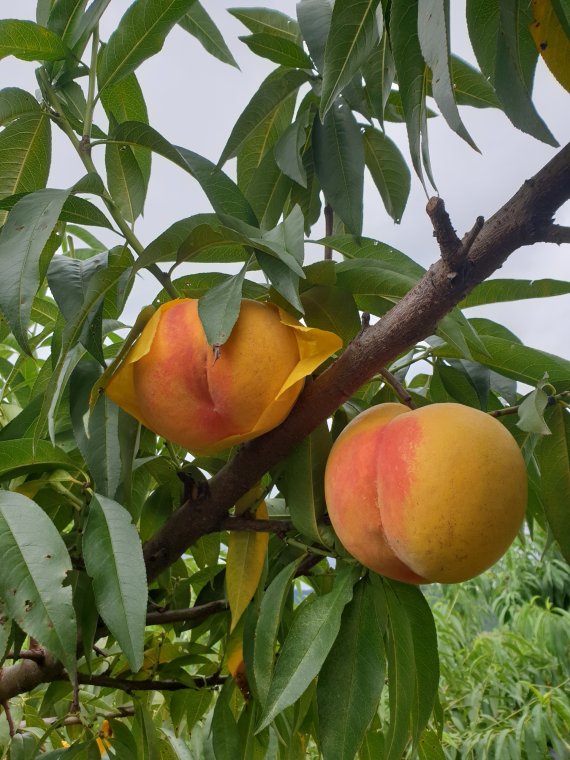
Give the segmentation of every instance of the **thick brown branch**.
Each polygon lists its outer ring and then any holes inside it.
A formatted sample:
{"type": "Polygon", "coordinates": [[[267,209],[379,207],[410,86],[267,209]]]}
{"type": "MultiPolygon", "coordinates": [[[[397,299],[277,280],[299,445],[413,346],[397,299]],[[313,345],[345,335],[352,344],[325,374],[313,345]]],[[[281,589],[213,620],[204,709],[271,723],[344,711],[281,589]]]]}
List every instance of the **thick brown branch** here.
{"type": "Polygon", "coordinates": [[[434,233],[440,249],[441,257],[451,271],[455,271],[459,267],[462,251],[462,243],[453,227],[449,216],[446,210],[443,199],[438,197],[431,197],[426,206],[426,211],[432,223],[434,229],[434,233]]]}
{"type": "Polygon", "coordinates": [[[530,180],[526,181],[510,200],[485,223],[474,241],[469,254],[469,267],[463,276],[449,280],[449,268],[441,261],[435,263],[413,289],[377,323],[359,334],[337,361],[305,388],[292,412],[281,426],[241,447],[234,458],[212,478],[208,492],[198,501],[182,505],[144,547],[148,576],[151,580],[175,561],[197,539],[217,526],[237,500],[300,441],[350,397],[361,385],[405,350],[433,333],[440,319],[459,303],[466,294],[504,263],[512,252],[541,238],[536,234],[551,222],[556,211],[570,196],[570,145],[566,145],[530,180]]]}

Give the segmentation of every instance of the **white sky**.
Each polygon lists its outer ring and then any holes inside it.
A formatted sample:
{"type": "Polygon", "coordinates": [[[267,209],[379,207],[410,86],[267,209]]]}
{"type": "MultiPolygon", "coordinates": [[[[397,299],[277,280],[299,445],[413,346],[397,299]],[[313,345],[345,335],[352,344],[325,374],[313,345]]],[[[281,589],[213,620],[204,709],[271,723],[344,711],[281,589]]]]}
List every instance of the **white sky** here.
{"type": "MultiPolygon", "coordinates": [[[[150,124],[168,139],[216,162],[237,117],[274,64],[253,55],[237,37],[249,32],[225,10],[230,7],[257,6],[273,7],[295,17],[295,1],[203,0],[203,5],[218,24],[242,71],[221,63],[205,52],[196,40],[178,27],[171,32],[161,53],[143,64],[137,71],[148,105],[150,124]]],[[[447,127],[442,118],[430,119],[430,141],[433,171],[439,190],[460,236],[471,227],[477,215],[490,216],[533,174],[554,155],[555,151],[514,128],[502,113],[494,109],[461,108],[462,118],[483,155],[477,154],[447,127]]],[[[490,317],[509,326],[526,344],[570,358],[567,326],[570,318],[570,295],[473,309],[467,314],[490,317]]],[[[394,225],[385,212],[378,194],[370,179],[365,183],[364,234],[398,247],[426,267],[439,255],[425,210],[426,197],[418,180],[412,175],[412,192],[401,225],[394,225]]],[[[145,245],[177,219],[209,210],[209,205],[198,184],[191,177],[160,157],[153,155],[153,169],[144,218],[137,222],[135,232],[145,245]]],[[[502,277],[570,279],[570,246],[536,245],[514,253],[498,275],[502,277]]],[[[570,98],[539,61],[535,86],[536,108],[562,146],[569,140],[570,98]]],[[[64,135],[54,129],[54,162],[49,184],[53,187],[67,187],[85,173],[79,158],[75,157],[64,135]]],[[[35,93],[34,64],[10,58],[0,61],[0,87],[19,86],[35,93]]],[[[453,2],[452,50],[475,64],[465,28],[464,2],[453,2]]],[[[149,276],[134,290],[125,319],[129,319],[154,297],[160,286],[149,276]]],[[[35,18],[36,0],[1,1],[0,18],[35,18]]],[[[112,0],[101,24],[101,39],[107,39],[129,4],[129,0],[112,0]]],[[[408,156],[404,124],[387,124],[387,133],[408,156]]],[[[570,203],[558,213],[557,222],[570,225],[570,203]]],[[[307,247],[307,261],[322,255],[321,247],[307,247]]],[[[103,148],[94,150],[95,161],[103,167],[103,148]]],[[[311,236],[319,237],[324,229],[315,227],[311,236]]],[[[231,162],[223,169],[231,174],[234,170],[231,162]]],[[[205,265],[196,265],[197,272],[205,265]]]]}

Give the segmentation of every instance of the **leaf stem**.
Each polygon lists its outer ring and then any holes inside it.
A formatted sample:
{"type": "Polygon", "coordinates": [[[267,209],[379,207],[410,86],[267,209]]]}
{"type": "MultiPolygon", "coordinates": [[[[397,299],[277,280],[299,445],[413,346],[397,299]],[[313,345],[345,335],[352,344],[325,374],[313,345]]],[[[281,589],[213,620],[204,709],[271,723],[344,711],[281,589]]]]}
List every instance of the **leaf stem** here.
{"type": "Polygon", "coordinates": [[[99,48],[99,25],[96,24],[93,32],[91,58],[89,72],[88,89],[84,119],[82,147],[85,152],[90,153],[91,147],[90,141],[94,110],[96,99],[95,94],[96,82],[97,59],[99,48]]]}

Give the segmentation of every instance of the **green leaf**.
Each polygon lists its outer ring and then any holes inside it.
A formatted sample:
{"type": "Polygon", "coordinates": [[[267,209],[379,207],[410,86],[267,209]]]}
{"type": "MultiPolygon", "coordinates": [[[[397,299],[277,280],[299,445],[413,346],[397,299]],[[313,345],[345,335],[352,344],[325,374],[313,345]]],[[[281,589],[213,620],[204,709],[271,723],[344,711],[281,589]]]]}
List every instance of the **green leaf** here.
{"type": "Polygon", "coordinates": [[[532,280],[504,279],[494,278],[480,283],[460,304],[461,309],[492,303],[499,303],[526,299],[551,297],[570,293],[570,282],[550,279],[532,280]]]}
{"type": "Polygon", "coordinates": [[[432,71],[432,93],[441,112],[451,129],[468,143],[474,149],[479,150],[467,131],[462,121],[457,107],[451,73],[449,31],[449,3],[445,0],[427,0],[418,5],[418,32],[421,51],[424,59],[432,71]]]}
{"type": "Polygon", "coordinates": [[[128,661],[132,671],[137,672],[143,663],[144,635],[147,601],[146,573],[140,539],[129,514],[119,503],[95,493],[91,500],[83,537],[83,555],[87,572],[93,580],[93,588],[98,611],[111,633],[117,640],[128,661]]]}
{"type": "Polygon", "coordinates": [[[355,569],[351,568],[338,574],[332,591],[301,606],[295,616],[284,643],[272,677],[258,732],[270,724],[276,716],[299,698],[319,672],[338,634],[340,627],[342,611],[352,597],[355,579],[355,569]]]}
{"type": "Polygon", "coordinates": [[[77,29],[85,12],[89,0],[56,0],[51,3],[51,8],[46,26],[68,44],[70,44],[69,40],[73,38],[74,31],[77,29]]]}
{"type": "MultiPolygon", "coordinates": [[[[103,91],[101,95],[101,101],[109,120],[116,124],[132,121],[148,124],[148,114],[146,104],[142,90],[135,74],[131,73],[103,91]]],[[[147,188],[151,171],[151,153],[143,148],[132,147],[132,151],[141,173],[144,184],[143,198],[147,188]]],[[[109,172],[109,161],[107,160],[107,171],[109,172]]]]}
{"type": "Polygon", "coordinates": [[[377,710],[385,675],[384,648],[382,630],[378,623],[373,596],[374,591],[367,579],[363,579],[356,584],[352,601],[344,608],[339,634],[319,674],[317,689],[320,747],[327,760],[342,760],[355,757],[368,727],[377,710]]]}
{"type": "Polygon", "coordinates": [[[308,75],[305,71],[285,69],[273,72],[265,79],[240,116],[234,126],[220,157],[218,165],[222,165],[229,159],[237,154],[261,123],[265,121],[279,105],[297,91],[302,84],[308,81],[308,75]]]}
{"type": "Polygon", "coordinates": [[[418,748],[418,754],[419,760],[446,760],[446,756],[436,732],[430,729],[425,731],[422,736],[418,748]]]}
{"type": "MultiPolygon", "coordinates": [[[[550,383],[558,390],[564,390],[568,388],[568,379],[570,375],[570,361],[537,349],[531,348],[509,339],[492,335],[479,334],[486,351],[486,355],[474,349],[472,353],[475,360],[504,376],[535,386],[543,379],[545,372],[548,373],[550,383]]],[[[459,352],[443,347],[437,347],[433,353],[439,356],[458,356],[459,352]]]]}
{"type": "Polygon", "coordinates": [[[42,435],[47,421],[51,438],[55,436],[53,421],[53,414],[61,393],[70,373],[81,357],[83,351],[81,347],[77,345],[81,338],[85,323],[89,316],[103,299],[107,293],[116,288],[118,281],[125,276],[125,266],[111,266],[99,271],[90,279],[82,306],[73,320],[66,325],[63,337],[63,345],[57,362],[50,377],[42,397],[42,404],[37,417],[33,436],[37,438],[42,435]]]}
{"type": "MultiPolygon", "coordinates": [[[[268,153],[272,153],[273,146],[290,124],[293,114],[295,102],[295,95],[286,99],[265,118],[257,127],[240,149],[237,158],[237,171],[238,185],[253,206],[252,200],[248,196],[248,190],[255,196],[256,184],[259,180],[259,173],[255,173],[268,153]]],[[[258,212],[257,217],[261,218],[258,212]]],[[[259,203],[263,207],[264,203],[259,203]]]]}
{"type": "Polygon", "coordinates": [[[241,756],[241,739],[236,721],[231,708],[230,702],[234,687],[232,681],[227,681],[224,685],[216,702],[212,719],[212,741],[214,752],[215,760],[235,760],[241,756]]]}
{"type": "Polygon", "coordinates": [[[284,493],[294,526],[304,536],[313,541],[324,542],[317,522],[326,511],[323,482],[325,466],[332,443],[330,433],[326,424],[322,424],[293,449],[285,461],[285,480],[283,484],[284,493]]]}
{"type": "Polygon", "coordinates": [[[191,8],[182,18],[178,23],[186,31],[197,39],[206,51],[222,62],[229,64],[239,69],[239,67],[219,30],[216,26],[211,18],[198,0],[195,0],[191,8]]]}
{"type": "Polygon", "coordinates": [[[239,38],[254,54],[272,61],[280,65],[290,68],[312,69],[312,61],[299,44],[285,37],[277,36],[267,33],[258,33],[247,36],[243,36],[239,38]]]}
{"type": "Polygon", "coordinates": [[[209,160],[189,150],[174,146],[150,126],[137,122],[125,122],[115,129],[110,139],[120,144],[145,147],[168,159],[190,174],[198,181],[216,212],[229,215],[247,223],[256,224],[257,220],[251,207],[234,182],[209,160]]]}
{"type": "Polygon", "coordinates": [[[349,107],[344,102],[336,101],[328,112],[322,124],[319,119],[315,118],[313,129],[313,147],[316,172],[327,201],[352,233],[358,237],[362,231],[364,156],[364,150],[360,129],[349,107]]]}
{"type": "Polygon", "coordinates": [[[296,120],[287,127],[275,145],[274,154],[276,164],[284,174],[305,188],[307,187],[307,173],[303,161],[303,152],[307,139],[307,130],[310,122],[314,116],[312,108],[307,108],[297,115],[296,120]]]}
{"type": "Polygon", "coordinates": [[[384,128],[384,112],[393,86],[395,74],[395,66],[390,44],[388,30],[385,29],[379,44],[373,51],[363,66],[362,72],[366,85],[366,94],[369,100],[374,115],[379,121],[382,128],[384,128]]]}
{"type": "Polygon", "coordinates": [[[322,73],[324,68],[325,49],[330,29],[332,16],[332,6],[329,0],[301,0],[297,5],[297,11],[298,19],[303,38],[311,56],[318,70],[322,73]]]}
{"type": "MultiPolygon", "coordinates": [[[[84,260],[74,259],[64,256],[56,256],[51,260],[47,275],[48,284],[56,302],[67,323],[72,323],[82,306],[91,280],[97,273],[107,268],[108,264],[108,252],[103,252],[84,260]]],[[[102,309],[103,305],[102,300],[94,305],[87,317],[79,339],[84,346],[101,365],[105,366],[102,344],[102,309]]]]}
{"type": "Polygon", "coordinates": [[[280,11],[262,7],[257,8],[235,8],[229,9],[229,13],[240,21],[254,34],[262,33],[266,33],[276,37],[281,37],[295,42],[299,42],[299,28],[297,23],[288,16],[280,11]]]}
{"type": "Polygon", "coordinates": [[[490,80],[507,116],[516,127],[553,146],[559,145],[536,111],[531,98],[532,86],[538,53],[528,30],[532,17],[529,5],[522,0],[511,0],[505,3],[490,2],[490,0],[467,0],[467,22],[471,43],[481,70],[490,80]]]}
{"type": "Polygon", "coordinates": [[[390,18],[390,41],[397,74],[397,78],[406,125],[412,163],[417,174],[424,185],[422,159],[430,182],[435,186],[429,165],[428,150],[426,99],[427,76],[428,70],[422,56],[418,35],[418,3],[414,0],[402,0],[392,6],[390,18]]]}
{"type": "Polygon", "coordinates": [[[40,113],[40,106],[34,97],[26,91],[16,87],[11,87],[0,90],[0,125],[2,126],[23,115],[36,114],[40,113]]]}
{"type": "Polygon", "coordinates": [[[269,151],[265,155],[260,164],[253,173],[246,196],[259,220],[260,228],[264,230],[270,229],[276,225],[283,213],[283,209],[289,194],[292,183],[289,177],[282,173],[274,158],[273,152],[269,151]]]}
{"type": "Polygon", "coordinates": [[[80,362],[70,376],[70,412],[75,440],[87,465],[94,483],[94,489],[108,498],[114,498],[118,487],[121,475],[121,461],[119,439],[119,408],[110,401],[105,394],[101,394],[90,414],[89,411],[89,399],[92,388],[101,375],[102,367],[93,362],[80,362]]]}
{"type": "Polygon", "coordinates": [[[0,478],[4,480],[8,478],[13,478],[26,473],[35,471],[68,468],[76,469],[73,462],[63,450],[46,441],[41,440],[36,442],[31,438],[23,438],[19,440],[0,440],[0,478]]]}
{"type": "Polygon", "coordinates": [[[305,312],[305,321],[307,325],[334,332],[341,337],[345,346],[354,338],[361,328],[361,323],[358,309],[352,295],[334,286],[318,285],[305,290],[301,295],[301,299],[305,312]]]}
{"type": "Polygon", "coordinates": [[[501,106],[493,87],[485,76],[479,71],[457,56],[451,55],[451,67],[455,98],[458,105],[466,105],[478,108],[485,108],[489,107],[500,108],[501,106]]]}
{"type": "Polygon", "coordinates": [[[535,433],[539,435],[550,435],[551,431],[545,421],[544,414],[549,402],[549,397],[545,391],[539,386],[527,396],[519,405],[517,427],[526,432],[535,433]]]}
{"type": "MultiPolygon", "coordinates": [[[[31,192],[46,186],[51,160],[51,131],[49,117],[44,113],[39,111],[24,115],[10,123],[0,134],[0,198],[23,192],[31,192]]],[[[0,215],[1,222],[4,215],[0,215]]]]}
{"type": "Polygon", "coordinates": [[[60,37],[51,31],[29,20],[4,19],[0,21],[0,59],[11,56],[27,61],[52,61],[64,59],[71,53],[60,37]]]}
{"type": "Polygon", "coordinates": [[[320,117],[322,121],[341,91],[352,79],[370,54],[382,31],[377,24],[382,22],[382,10],[378,0],[336,0],[333,7],[330,30],[328,36],[325,49],[320,111],[320,117]]]}
{"type": "Polygon", "coordinates": [[[388,581],[406,614],[409,622],[414,652],[414,665],[413,672],[415,680],[414,695],[414,708],[412,712],[412,739],[416,747],[420,737],[431,716],[438,690],[439,678],[439,664],[437,638],[435,623],[431,610],[426,600],[418,587],[394,581],[388,581]]]}
{"type": "Polygon", "coordinates": [[[139,165],[131,148],[127,146],[120,147],[109,143],[106,147],[105,156],[105,162],[109,191],[120,212],[128,222],[133,223],[143,212],[146,191],[144,178],[139,165]]]}
{"type": "Polygon", "coordinates": [[[286,600],[291,591],[291,583],[299,564],[299,560],[295,560],[280,571],[270,584],[262,598],[257,621],[253,643],[252,668],[254,676],[254,684],[260,704],[265,704],[269,690],[273,669],[275,644],[286,600]]]}
{"type": "Polygon", "coordinates": [[[98,81],[100,91],[134,71],[139,65],[162,49],[166,36],[177,23],[189,10],[195,0],[136,0],[129,7],[101,53],[98,64],[98,81]]]}
{"type": "Polygon", "coordinates": [[[239,316],[244,278],[247,270],[247,262],[239,273],[209,290],[199,301],[198,311],[209,345],[221,347],[228,339],[239,316]]]}
{"type": "Polygon", "coordinates": [[[383,133],[371,127],[366,127],[363,132],[366,165],[379,192],[387,212],[396,223],[400,222],[408,199],[410,188],[410,173],[406,162],[395,143],[383,133]]]}
{"type": "Polygon", "coordinates": [[[542,499],[548,524],[556,541],[559,543],[561,551],[567,562],[570,562],[570,510],[568,506],[570,502],[570,416],[567,409],[557,404],[547,410],[545,414],[545,420],[552,434],[541,438],[535,450],[541,476],[540,485],[542,499]]]}
{"type": "Polygon", "coordinates": [[[4,602],[8,613],[27,634],[35,638],[65,664],[71,679],[77,670],[75,657],[77,632],[75,613],[73,609],[71,587],[62,585],[73,568],[66,546],[57,529],[42,509],[31,500],[20,494],[0,490],[0,553],[5,559],[0,579],[0,596],[4,602]]]}
{"type": "Polygon", "coordinates": [[[60,190],[46,189],[29,194],[16,203],[0,233],[0,265],[2,269],[2,277],[0,283],[0,306],[17,341],[24,351],[31,353],[26,332],[29,322],[33,299],[40,285],[40,256],[58,219],[65,201],[70,194],[70,190],[60,190]]]}
{"type": "Polygon", "coordinates": [[[381,584],[375,580],[376,590],[380,595],[383,591],[387,612],[386,650],[388,665],[388,676],[390,721],[387,728],[385,739],[386,744],[385,753],[386,760],[400,760],[410,737],[410,730],[414,720],[413,712],[414,708],[416,683],[415,678],[414,645],[409,620],[390,583],[381,584]]]}

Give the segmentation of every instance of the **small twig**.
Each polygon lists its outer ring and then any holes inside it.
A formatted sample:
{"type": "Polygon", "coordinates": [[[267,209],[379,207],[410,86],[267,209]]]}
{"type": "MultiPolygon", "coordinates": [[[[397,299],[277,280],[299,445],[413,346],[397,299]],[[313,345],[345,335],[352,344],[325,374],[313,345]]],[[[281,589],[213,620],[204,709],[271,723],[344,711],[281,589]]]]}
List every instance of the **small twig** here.
{"type": "MultiPolygon", "coordinates": [[[[130,693],[136,691],[174,691],[191,688],[188,684],[173,680],[155,680],[151,679],[137,680],[122,678],[118,678],[102,675],[92,675],[80,673],[78,675],[79,683],[86,685],[105,687],[116,689],[130,693]]],[[[198,688],[207,688],[223,684],[228,678],[217,673],[211,676],[197,676],[193,677],[194,686],[198,688]]],[[[53,680],[63,680],[67,681],[70,679],[66,673],[57,677],[53,680]]]]}
{"type": "Polygon", "coordinates": [[[463,259],[466,259],[471,248],[483,227],[485,221],[483,216],[478,216],[471,230],[465,234],[462,240],[462,246],[461,255],[463,259]]]}
{"type": "Polygon", "coordinates": [[[169,623],[193,621],[194,622],[203,620],[214,614],[227,610],[229,607],[227,600],[223,599],[206,603],[202,605],[184,609],[164,610],[155,612],[147,613],[146,620],[146,625],[160,625],[169,623]]]}
{"type": "Polygon", "coordinates": [[[5,712],[6,718],[8,724],[9,730],[9,734],[11,738],[15,736],[16,730],[15,726],[11,712],[9,702],[5,701],[6,702],[2,702],[2,706],[5,712]]]}
{"type": "MultiPolygon", "coordinates": [[[[332,207],[327,203],[324,208],[325,226],[325,233],[326,237],[330,237],[333,233],[334,219],[334,213],[332,207]]],[[[330,246],[326,245],[324,249],[324,260],[332,260],[332,249],[330,246]]]]}
{"type": "Polygon", "coordinates": [[[379,374],[383,377],[386,383],[391,387],[402,402],[412,410],[416,408],[416,406],[411,396],[407,390],[390,371],[385,368],[379,369],[379,374]]]}
{"type": "MultiPolygon", "coordinates": [[[[42,718],[42,721],[45,725],[50,726],[56,723],[63,726],[78,725],[84,725],[85,721],[81,716],[75,715],[70,715],[62,719],[57,717],[52,717],[42,718]]],[[[104,713],[97,713],[98,717],[104,720],[108,720],[117,719],[134,716],[135,710],[133,706],[127,706],[123,707],[119,707],[116,711],[104,713]]],[[[24,720],[19,723],[19,729],[24,731],[27,727],[27,722],[24,720]]]]}
{"type": "Polygon", "coordinates": [[[509,415],[518,413],[519,409],[519,405],[508,407],[504,407],[500,409],[488,412],[486,413],[490,416],[496,418],[509,415]]]}
{"type": "Polygon", "coordinates": [[[319,555],[315,554],[307,554],[300,563],[295,574],[295,578],[306,576],[309,574],[310,570],[322,561],[323,561],[323,557],[319,555]]]}

